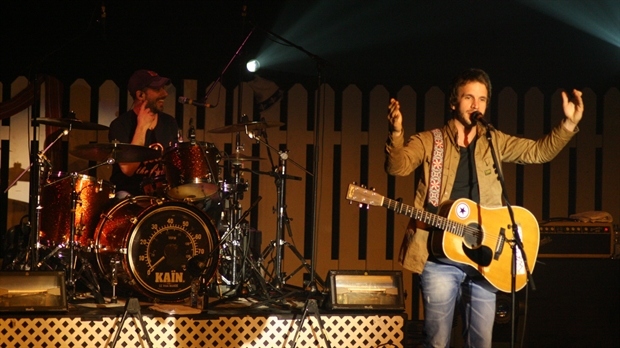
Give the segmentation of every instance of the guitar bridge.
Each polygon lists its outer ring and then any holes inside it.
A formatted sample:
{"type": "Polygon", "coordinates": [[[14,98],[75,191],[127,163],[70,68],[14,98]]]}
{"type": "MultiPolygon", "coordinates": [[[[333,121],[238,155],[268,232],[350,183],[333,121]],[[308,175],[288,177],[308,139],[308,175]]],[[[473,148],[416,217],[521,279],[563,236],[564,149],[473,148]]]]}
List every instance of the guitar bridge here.
{"type": "Polygon", "coordinates": [[[494,254],[494,260],[498,260],[501,255],[503,251],[504,245],[506,239],[505,234],[505,228],[501,228],[499,233],[497,242],[494,254]]]}

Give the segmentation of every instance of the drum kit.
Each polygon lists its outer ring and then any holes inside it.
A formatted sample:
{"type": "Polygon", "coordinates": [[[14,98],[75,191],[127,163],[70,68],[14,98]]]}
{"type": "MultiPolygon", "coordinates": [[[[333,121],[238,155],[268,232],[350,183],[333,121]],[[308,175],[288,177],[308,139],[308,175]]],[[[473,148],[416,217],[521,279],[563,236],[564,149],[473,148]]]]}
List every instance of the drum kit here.
{"type": "MultiPolygon", "coordinates": [[[[104,303],[104,293],[113,303],[122,291],[158,302],[180,302],[195,296],[197,289],[224,297],[260,291],[269,299],[270,289],[279,289],[287,280],[282,270],[283,246],[291,247],[305,268],[312,270],[300,254],[284,241],[284,230],[288,224],[285,206],[285,183],[287,179],[301,180],[286,173],[287,151],[278,151],[280,160],[273,172],[259,172],[243,168],[243,163],[265,160],[243,154],[238,142],[234,155],[221,154],[213,144],[198,142],[190,131],[190,142],[179,142],[162,151],[136,145],[119,143],[96,143],[77,146],[69,151],[74,156],[98,163],[79,172],[66,173],[52,170],[51,163],[45,159],[45,152],[72,129],[91,130],[106,130],[105,126],[73,119],[36,118],[35,123],[68,129],[37,156],[41,160],[29,166],[41,173],[36,190],[36,216],[31,226],[39,233],[31,233],[24,259],[15,258],[12,263],[14,269],[43,270],[64,270],[67,274],[67,293],[71,300],[81,296],[79,284],[85,285],[98,303],[104,303]],[[245,218],[257,205],[260,197],[244,212],[240,202],[249,185],[241,175],[244,170],[276,177],[278,193],[278,222],[275,240],[263,251],[256,247],[255,230],[250,228],[245,218]],[[123,162],[139,162],[159,159],[166,175],[146,178],[141,185],[143,195],[116,198],[116,188],[111,182],[83,174],[100,166],[123,162]],[[224,162],[230,166],[232,177],[227,179],[220,178],[224,162]],[[272,251],[277,256],[271,261],[273,269],[263,263],[272,251]]],[[[284,125],[262,121],[245,122],[210,130],[211,133],[246,133],[251,138],[262,142],[266,137],[265,129],[284,125]]]]}

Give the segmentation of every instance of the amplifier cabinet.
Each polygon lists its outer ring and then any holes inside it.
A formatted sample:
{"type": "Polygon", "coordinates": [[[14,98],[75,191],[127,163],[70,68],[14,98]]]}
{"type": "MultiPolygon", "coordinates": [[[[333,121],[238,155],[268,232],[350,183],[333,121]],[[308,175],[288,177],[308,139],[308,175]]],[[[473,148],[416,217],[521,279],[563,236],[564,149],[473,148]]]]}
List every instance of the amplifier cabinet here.
{"type": "Polygon", "coordinates": [[[559,221],[557,222],[550,222],[539,225],[540,231],[540,240],[539,257],[546,258],[609,258],[614,254],[615,241],[615,232],[612,224],[608,223],[590,223],[566,221],[559,221]]]}

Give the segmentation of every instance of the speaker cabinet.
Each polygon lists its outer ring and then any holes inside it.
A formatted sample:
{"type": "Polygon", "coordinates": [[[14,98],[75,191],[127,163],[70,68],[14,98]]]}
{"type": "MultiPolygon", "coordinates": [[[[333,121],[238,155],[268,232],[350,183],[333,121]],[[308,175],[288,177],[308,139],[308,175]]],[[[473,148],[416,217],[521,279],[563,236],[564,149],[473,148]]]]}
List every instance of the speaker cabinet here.
{"type": "Polygon", "coordinates": [[[65,286],[65,272],[51,272],[44,271],[30,272],[20,272],[0,272],[0,311],[5,312],[33,312],[68,311],[65,286]]]}
{"type": "Polygon", "coordinates": [[[530,290],[527,317],[525,347],[533,348],[562,347],[617,347],[620,340],[620,260],[598,259],[568,258],[570,259],[545,259],[537,265],[533,274],[537,291],[530,290]]]}

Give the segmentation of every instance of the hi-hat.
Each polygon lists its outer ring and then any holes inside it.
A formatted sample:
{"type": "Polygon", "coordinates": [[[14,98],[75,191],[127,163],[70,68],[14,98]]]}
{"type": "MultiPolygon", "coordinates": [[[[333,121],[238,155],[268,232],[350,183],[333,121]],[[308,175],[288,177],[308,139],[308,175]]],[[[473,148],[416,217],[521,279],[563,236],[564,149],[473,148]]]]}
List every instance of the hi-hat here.
{"type": "Polygon", "coordinates": [[[257,161],[264,160],[264,158],[248,156],[242,153],[237,152],[229,156],[222,156],[222,160],[225,161],[229,161],[233,163],[234,164],[241,164],[242,162],[249,161],[257,161]]]}
{"type": "Polygon", "coordinates": [[[95,143],[76,146],[70,153],[75,156],[84,159],[100,162],[104,161],[110,158],[114,158],[116,162],[139,162],[156,159],[162,156],[161,155],[160,151],[148,147],[137,145],[121,143],[106,143],[100,144],[95,143]]]}
{"type": "Polygon", "coordinates": [[[78,129],[85,130],[106,130],[110,128],[100,124],[89,122],[83,121],[76,118],[36,118],[34,121],[39,124],[58,127],[63,128],[78,129]]]}
{"type": "Polygon", "coordinates": [[[252,122],[248,122],[236,124],[231,125],[213,129],[208,131],[210,133],[229,133],[250,131],[274,127],[281,127],[285,123],[279,122],[254,121],[252,122]]]}

